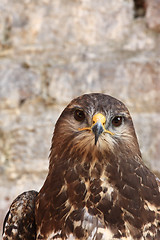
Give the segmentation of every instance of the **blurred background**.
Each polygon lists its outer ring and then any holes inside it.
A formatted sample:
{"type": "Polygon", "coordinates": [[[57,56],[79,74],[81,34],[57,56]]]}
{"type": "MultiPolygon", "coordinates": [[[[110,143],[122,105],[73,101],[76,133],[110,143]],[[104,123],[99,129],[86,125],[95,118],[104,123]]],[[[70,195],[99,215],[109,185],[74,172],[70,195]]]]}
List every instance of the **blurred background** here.
{"type": "Polygon", "coordinates": [[[70,0],[0,0],[0,7],[0,229],[2,229],[2,221],[9,205],[16,196],[24,191],[32,189],[39,190],[43,183],[48,169],[48,158],[51,140],[55,122],[63,108],[75,97],[85,93],[98,92],[109,94],[123,101],[130,110],[138,137],[144,161],[158,175],[160,171],[160,88],[160,0],[154,0],[70,0]]]}

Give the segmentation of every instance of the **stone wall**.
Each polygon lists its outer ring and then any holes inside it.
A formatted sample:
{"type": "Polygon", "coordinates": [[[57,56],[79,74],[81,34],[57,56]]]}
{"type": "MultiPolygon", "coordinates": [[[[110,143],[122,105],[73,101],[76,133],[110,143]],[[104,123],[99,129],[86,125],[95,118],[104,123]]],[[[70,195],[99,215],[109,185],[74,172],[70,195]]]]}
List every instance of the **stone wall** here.
{"type": "Polygon", "coordinates": [[[158,172],[160,168],[159,156],[160,152],[159,144],[160,140],[160,13],[160,0],[136,0],[125,0],[47,0],[0,0],[0,7],[0,213],[2,222],[7,208],[13,199],[20,193],[29,189],[40,189],[47,173],[48,165],[48,157],[54,124],[60,113],[67,103],[73,98],[84,93],[93,92],[100,92],[109,94],[121,100],[128,106],[134,121],[144,160],[149,167],[158,172]]]}

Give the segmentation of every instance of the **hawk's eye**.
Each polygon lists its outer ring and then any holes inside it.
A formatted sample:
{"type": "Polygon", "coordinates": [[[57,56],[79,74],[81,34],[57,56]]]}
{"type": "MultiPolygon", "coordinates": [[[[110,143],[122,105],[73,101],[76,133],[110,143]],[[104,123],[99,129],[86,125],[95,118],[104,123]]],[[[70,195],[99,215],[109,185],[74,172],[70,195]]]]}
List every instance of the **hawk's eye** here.
{"type": "Polygon", "coordinates": [[[79,122],[84,120],[85,119],[85,115],[83,111],[84,110],[76,109],[74,113],[74,117],[78,122],[79,120],[79,122]]]}
{"type": "Polygon", "coordinates": [[[122,116],[117,116],[113,118],[112,123],[114,127],[119,127],[122,123],[122,116]]]}

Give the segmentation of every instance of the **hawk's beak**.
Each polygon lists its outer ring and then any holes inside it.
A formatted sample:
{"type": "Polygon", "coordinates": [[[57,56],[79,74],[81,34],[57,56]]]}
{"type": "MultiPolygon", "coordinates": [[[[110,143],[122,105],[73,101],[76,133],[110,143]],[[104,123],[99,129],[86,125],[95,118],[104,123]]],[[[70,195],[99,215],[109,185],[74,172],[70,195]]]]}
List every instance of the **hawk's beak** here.
{"type": "Polygon", "coordinates": [[[95,145],[96,145],[99,138],[99,137],[103,132],[108,133],[112,135],[113,135],[115,134],[110,131],[105,129],[106,118],[103,114],[99,113],[98,113],[94,115],[92,119],[92,123],[93,123],[91,127],[86,127],[79,129],[81,128],[77,129],[80,131],[87,130],[92,131],[95,135],[95,145]]]}
{"type": "Polygon", "coordinates": [[[100,113],[96,114],[93,116],[92,122],[93,120],[92,130],[95,135],[95,146],[97,142],[100,135],[105,131],[106,131],[104,125],[105,127],[106,120],[105,116],[100,113]]]}

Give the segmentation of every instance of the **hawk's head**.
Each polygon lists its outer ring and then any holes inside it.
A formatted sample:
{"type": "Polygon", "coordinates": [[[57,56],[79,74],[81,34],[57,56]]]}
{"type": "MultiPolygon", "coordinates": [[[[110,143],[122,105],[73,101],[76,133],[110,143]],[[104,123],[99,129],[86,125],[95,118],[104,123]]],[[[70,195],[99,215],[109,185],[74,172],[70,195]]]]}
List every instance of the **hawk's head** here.
{"type": "MultiPolygon", "coordinates": [[[[139,148],[131,117],[128,110],[123,103],[116,99],[108,95],[95,93],[91,94],[86,94],[79,97],[71,101],[71,102],[64,110],[61,115],[56,124],[54,135],[53,138],[52,148],[53,153],[55,148],[58,153],[64,154],[73,158],[74,153],[80,155],[98,151],[102,152],[106,152],[114,154],[125,151],[125,155],[128,152],[135,154],[140,155],[139,148]]],[[[51,154],[52,157],[52,151],[51,154]]]]}

